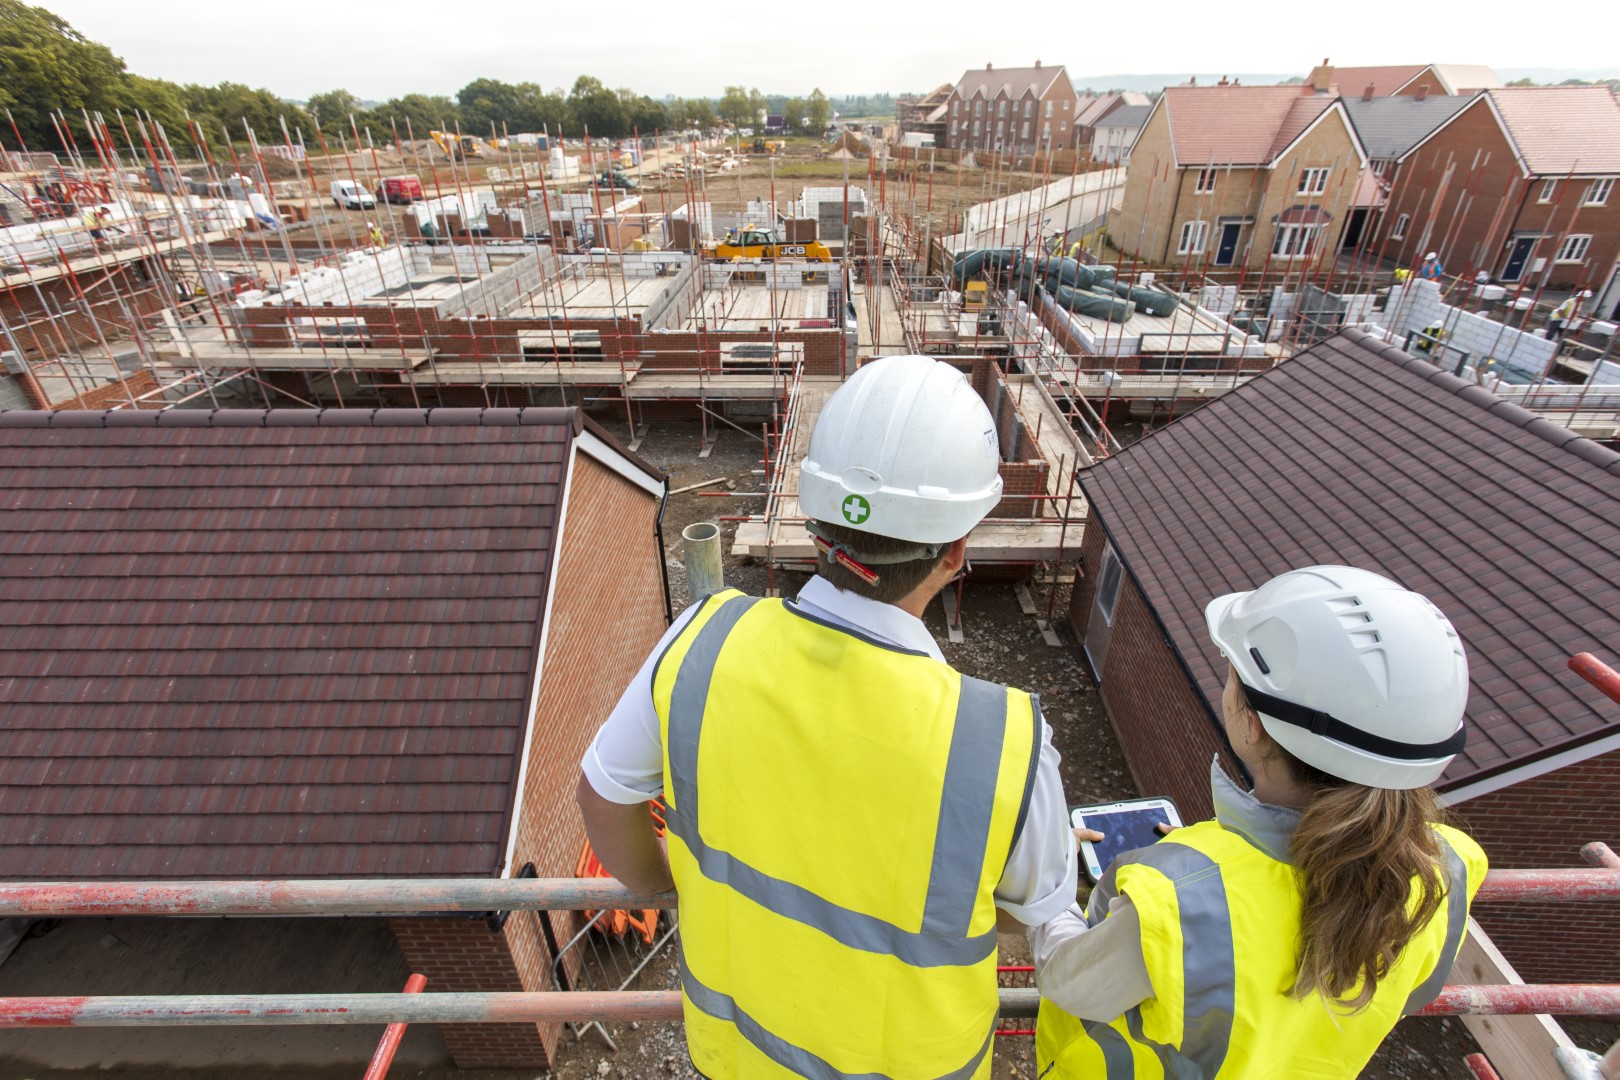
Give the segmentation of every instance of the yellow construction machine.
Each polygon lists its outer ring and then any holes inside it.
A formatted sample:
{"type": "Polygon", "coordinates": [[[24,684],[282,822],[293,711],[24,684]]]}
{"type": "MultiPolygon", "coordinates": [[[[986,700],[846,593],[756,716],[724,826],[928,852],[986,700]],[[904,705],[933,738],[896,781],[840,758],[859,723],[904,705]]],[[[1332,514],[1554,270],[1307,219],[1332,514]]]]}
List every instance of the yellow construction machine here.
{"type": "Polygon", "coordinates": [[[430,135],[452,161],[484,156],[484,145],[481,140],[469,135],[458,135],[452,132],[433,130],[430,135]]]}
{"type": "Polygon", "coordinates": [[[711,258],[723,260],[742,259],[751,260],[760,259],[801,258],[813,261],[831,261],[832,257],[829,249],[818,241],[803,243],[785,243],[775,232],[753,226],[728,232],[726,238],[708,252],[711,258]]]}

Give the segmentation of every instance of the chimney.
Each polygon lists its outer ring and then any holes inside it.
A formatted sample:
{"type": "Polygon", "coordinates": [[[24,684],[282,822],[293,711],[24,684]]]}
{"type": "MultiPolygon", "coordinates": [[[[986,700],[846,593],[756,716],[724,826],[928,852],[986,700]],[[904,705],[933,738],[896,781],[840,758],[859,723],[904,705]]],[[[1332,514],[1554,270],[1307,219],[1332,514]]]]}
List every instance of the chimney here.
{"type": "Polygon", "coordinates": [[[1220,79],[1217,85],[1222,87],[1230,85],[1229,81],[1227,76],[1223,75],[1220,79]]]}
{"type": "Polygon", "coordinates": [[[1034,63],[1035,69],[1040,69],[1042,65],[1040,59],[1036,59],[1034,63]]]}
{"type": "Polygon", "coordinates": [[[1191,75],[1188,82],[1187,86],[1197,86],[1196,75],[1191,75]]]}
{"type": "Polygon", "coordinates": [[[1369,81],[1362,96],[1363,102],[1370,102],[1375,97],[1375,85],[1369,81]]]}
{"type": "Polygon", "coordinates": [[[1318,91],[1326,91],[1332,83],[1334,75],[1334,69],[1325,58],[1324,63],[1312,72],[1312,77],[1307,84],[1318,91]]]}
{"type": "Polygon", "coordinates": [[[1419,85],[1414,95],[1415,100],[1422,101],[1426,99],[1428,92],[1428,84],[1424,83],[1419,85]]]}
{"type": "Polygon", "coordinates": [[[986,71],[993,71],[993,64],[987,61],[986,67],[986,71]]]}

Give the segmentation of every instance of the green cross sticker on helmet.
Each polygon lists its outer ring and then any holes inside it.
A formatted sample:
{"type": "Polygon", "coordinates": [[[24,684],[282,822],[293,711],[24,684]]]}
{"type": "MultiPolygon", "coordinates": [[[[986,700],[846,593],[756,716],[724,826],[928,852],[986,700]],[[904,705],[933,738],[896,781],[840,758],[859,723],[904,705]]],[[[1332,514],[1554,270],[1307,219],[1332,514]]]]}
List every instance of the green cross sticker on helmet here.
{"type": "Polygon", "coordinates": [[[860,495],[852,494],[842,503],[841,510],[842,514],[846,521],[853,525],[860,525],[870,516],[871,508],[867,500],[860,495]]]}

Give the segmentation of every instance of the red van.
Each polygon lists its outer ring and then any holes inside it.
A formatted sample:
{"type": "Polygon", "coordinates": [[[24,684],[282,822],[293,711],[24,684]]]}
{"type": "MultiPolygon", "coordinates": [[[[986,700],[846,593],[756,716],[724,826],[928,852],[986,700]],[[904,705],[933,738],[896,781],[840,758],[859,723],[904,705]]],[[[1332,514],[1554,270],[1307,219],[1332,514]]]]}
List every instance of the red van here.
{"type": "Polygon", "coordinates": [[[409,204],[425,197],[419,177],[412,175],[384,178],[377,194],[378,200],[399,204],[409,204]]]}

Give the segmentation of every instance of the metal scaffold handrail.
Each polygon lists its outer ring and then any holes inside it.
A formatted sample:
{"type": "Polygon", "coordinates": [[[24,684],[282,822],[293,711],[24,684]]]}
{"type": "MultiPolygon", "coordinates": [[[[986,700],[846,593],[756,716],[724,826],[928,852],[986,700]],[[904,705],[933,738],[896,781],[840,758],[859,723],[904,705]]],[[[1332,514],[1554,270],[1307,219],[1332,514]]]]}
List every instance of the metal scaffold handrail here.
{"type": "MultiPolygon", "coordinates": [[[[539,878],[507,879],[416,879],[22,882],[0,883],[0,917],[55,917],[368,914],[384,915],[523,910],[576,910],[674,908],[675,894],[639,895],[612,879],[539,878]]],[[[1620,899],[1620,866],[1564,869],[1494,869],[1488,872],[1475,901],[1567,901],[1620,899]]]]}

